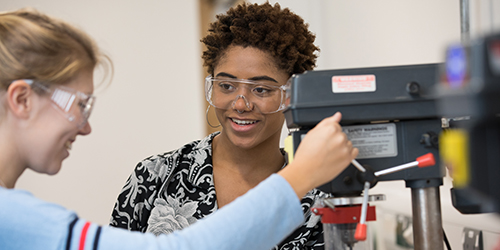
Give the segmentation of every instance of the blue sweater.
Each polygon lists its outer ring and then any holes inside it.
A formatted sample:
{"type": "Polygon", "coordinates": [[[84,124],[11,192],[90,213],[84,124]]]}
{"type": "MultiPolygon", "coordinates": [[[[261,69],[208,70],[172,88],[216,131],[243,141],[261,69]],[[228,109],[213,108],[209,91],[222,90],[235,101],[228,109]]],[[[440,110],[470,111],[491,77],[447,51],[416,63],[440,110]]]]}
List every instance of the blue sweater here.
{"type": "Polygon", "coordinates": [[[277,174],[274,174],[259,185],[220,210],[185,229],[171,234],[158,236],[98,225],[79,218],[75,213],[55,204],[46,202],[38,199],[28,192],[20,190],[0,188],[0,249],[5,250],[14,249],[18,250],[93,249],[97,250],[112,249],[131,249],[135,250],[158,249],[173,249],[177,250],[192,249],[270,249],[278,243],[303,222],[304,218],[300,203],[293,190],[286,180],[277,174]]]}

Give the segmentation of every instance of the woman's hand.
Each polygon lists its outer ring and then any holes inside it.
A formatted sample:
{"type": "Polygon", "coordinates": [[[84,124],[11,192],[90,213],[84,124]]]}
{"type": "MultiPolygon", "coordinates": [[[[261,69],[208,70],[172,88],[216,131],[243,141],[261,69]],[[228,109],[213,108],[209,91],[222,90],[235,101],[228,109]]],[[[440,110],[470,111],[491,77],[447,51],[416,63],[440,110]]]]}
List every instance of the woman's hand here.
{"type": "Polygon", "coordinates": [[[290,184],[300,199],[310,190],[323,184],[331,180],[343,171],[358,154],[358,149],[353,147],[339,124],[342,115],[338,112],[331,117],[325,119],[316,125],[316,127],[309,131],[300,144],[294,156],[293,162],[279,172],[290,184]]]}

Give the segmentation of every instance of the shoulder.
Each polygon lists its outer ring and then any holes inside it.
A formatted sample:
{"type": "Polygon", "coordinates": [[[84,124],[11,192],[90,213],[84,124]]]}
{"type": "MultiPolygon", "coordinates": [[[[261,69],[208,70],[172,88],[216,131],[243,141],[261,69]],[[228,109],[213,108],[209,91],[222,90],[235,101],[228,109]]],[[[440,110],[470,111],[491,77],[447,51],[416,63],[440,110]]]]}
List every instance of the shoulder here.
{"type": "MultiPolygon", "coordinates": [[[[73,212],[57,204],[44,201],[35,197],[27,191],[14,189],[15,190],[0,190],[0,212],[0,221],[2,221],[0,228],[0,242],[6,242],[2,240],[2,236],[17,234],[12,237],[19,237],[19,235],[33,235],[40,234],[40,229],[48,231],[51,230],[65,230],[70,221],[74,220],[78,216],[73,212]],[[24,225],[21,227],[18,225],[24,225]]],[[[38,236],[33,238],[40,240],[38,236]]]]}
{"type": "Polygon", "coordinates": [[[99,237],[100,231],[100,226],[78,218],[76,213],[57,204],[44,201],[35,197],[30,193],[25,191],[14,189],[16,190],[0,190],[0,218],[1,223],[0,228],[0,241],[2,245],[2,249],[62,249],[65,245],[67,249],[76,249],[77,245],[82,247],[88,242],[96,242],[99,237]],[[81,239],[87,239],[82,242],[81,239]]]}
{"type": "Polygon", "coordinates": [[[213,138],[220,132],[215,132],[200,140],[196,140],[188,143],[174,150],[153,155],[146,158],[139,162],[136,167],[136,173],[140,172],[147,173],[150,178],[163,178],[174,170],[175,167],[184,162],[192,162],[193,164],[188,165],[196,165],[196,163],[203,163],[205,159],[211,156],[211,149],[213,138]]]}
{"type": "Polygon", "coordinates": [[[4,211],[11,210],[17,214],[21,214],[25,213],[33,214],[33,212],[44,214],[44,210],[49,211],[52,213],[57,213],[59,217],[63,213],[73,214],[75,213],[66,209],[60,205],[53,203],[48,202],[37,198],[31,193],[27,191],[18,189],[0,189],[0,195],[2,202],[0,202],[0,211],[4,211]],[[34,207],[38,207],[35,212],[30,209],[34,207]]]}

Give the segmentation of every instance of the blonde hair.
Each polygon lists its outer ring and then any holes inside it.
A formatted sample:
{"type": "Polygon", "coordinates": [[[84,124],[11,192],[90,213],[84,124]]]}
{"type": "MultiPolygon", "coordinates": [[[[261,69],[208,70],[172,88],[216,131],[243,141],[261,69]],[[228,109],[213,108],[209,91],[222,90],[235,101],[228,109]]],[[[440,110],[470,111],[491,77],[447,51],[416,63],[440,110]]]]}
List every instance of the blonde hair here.
{"type": "Polygon", "coordinates": [[[98,64],[105,66],[107,72],[107,66],[113,67],[111,61],[106,55],[101,53],[95,43],[87,34],[65,22],[41,13],[33,9],[20,9],[20,10],[0,13],[0,91],[6,90],[12,81],[19,79],[35,79],[50,84],[63,84],[69,81],[83,70],[94,70],[98,64]]]}

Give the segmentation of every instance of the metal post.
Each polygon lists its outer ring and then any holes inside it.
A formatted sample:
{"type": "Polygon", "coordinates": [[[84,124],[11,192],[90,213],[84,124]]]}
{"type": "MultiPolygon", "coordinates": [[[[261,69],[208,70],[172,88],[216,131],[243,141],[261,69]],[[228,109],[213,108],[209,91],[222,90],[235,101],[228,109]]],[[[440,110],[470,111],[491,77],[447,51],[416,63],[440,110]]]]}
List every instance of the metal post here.
{"type": "Polygon", "coordinates": [[[414,245],[415,250],[444,250],[441,211],[439,186],[437,187],[415,188],[411,188],[412,194],[412,205],[413,223],[414,245]]]}
{"type": "Polygon", "coordinates": [[[470,40],[470,25],[469,4],[469,0],[460,0],[460,12],[461,32],[461,42],[465,44],[469,42],[470,40]]]}

